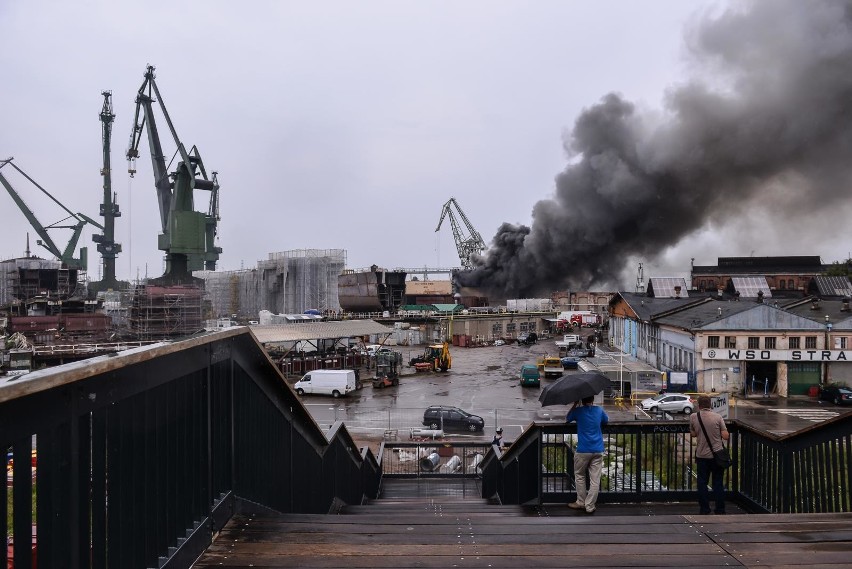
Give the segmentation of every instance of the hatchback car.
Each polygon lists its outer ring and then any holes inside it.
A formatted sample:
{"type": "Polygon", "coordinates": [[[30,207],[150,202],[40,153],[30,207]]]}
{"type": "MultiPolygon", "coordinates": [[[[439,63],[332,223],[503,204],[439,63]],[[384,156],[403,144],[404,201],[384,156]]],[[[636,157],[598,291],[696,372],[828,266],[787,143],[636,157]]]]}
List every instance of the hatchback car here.
{"type": "Polygon", "coordinates": [[[670,393],[663,393],[651,398],[646,399],[641,402],[641,406],[643,410],[653,413],[657,413],[658,411],[672,413],[683,413],[687,415],[691,414],[694,410],[694,403],[689,395],[670,393]]]}
{"type": "Polygon", "coordinates": [[[423,421],[423,425],[435,430],[439,429],[448,430],[464,430],[472,432],[483,431],[485,423],[484,418],[469,413],[456,407],[436,406],[431,406],[424,412],[423,421]]]}
{"type": "Polygon", "coordinates": [[[836,405],[852,404],[852,389],[842,385],[828,385],[822,387],[819,392],[819,399],[821,400],[830,401],[836,405]]]}

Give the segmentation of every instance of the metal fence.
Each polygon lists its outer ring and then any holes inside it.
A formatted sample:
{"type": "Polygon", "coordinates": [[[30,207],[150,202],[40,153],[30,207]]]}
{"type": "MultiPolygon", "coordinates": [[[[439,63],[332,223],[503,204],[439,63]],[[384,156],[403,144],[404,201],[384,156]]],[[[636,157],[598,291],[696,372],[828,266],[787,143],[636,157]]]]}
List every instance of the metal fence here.
{"type": "MultiPolygon", "coordinates": [[[[772,435],[735,420],[728,423],[730,452],[734,460],[734,466],[725,471],[726,500],[732,500],[747,511],[778,513],[852,512],[852,415],[842,415],[803,431],[782,436],[772,435]]],[[[688,501],[697,499],[697,478],[693,468],[697,440],[690,437],[688,424],[671,421],[611,423],[604,428],[605,454],[599,499],[602,503],[688,501]]],[[[573,501],[576,496],[573,472],[573,451],[576,435],[576,424],[534,424],[504,454],[488,452],[482,462],[484,497],[496,497],[503,503],[535,504],[573,501]]]]}
{"type": "Polygon", "coordinates": [[[477,477],[481,475],[481,462],[492,445],[484,443],[431,441],[433,442],[383,442],[379,455],[381,461],[383,477],[411,477],[424,478],[447,477],[477,477]]]}
{"type": "MultiPolygon", "coordinates": [[[[304,404],[319,425],[327,426],[338,420],[345,423],[348,431],[355,436],[359,436],[389,440],[412,440],[412,431],[422,430],[428,426],[424,424],[425,406],[416,408],[396,407],[385,409],[366,409],[348,406],[330,398],[323,402],[317,402],[317,398],[313,398],[304,404]]],[[[445,435],[464,441],[491,441],[496,427],[501,427],[507,440],[517,438],[531,422],[547,422],[550,418],[555,423],[564,423],[565,412],[552,412],[545,408],[531,415],[530,410],[501,408],[466,408],[465,410],[484,419],[485,425],[482,431],[471,432],[463,428],[444,428],[445,435]]]]}

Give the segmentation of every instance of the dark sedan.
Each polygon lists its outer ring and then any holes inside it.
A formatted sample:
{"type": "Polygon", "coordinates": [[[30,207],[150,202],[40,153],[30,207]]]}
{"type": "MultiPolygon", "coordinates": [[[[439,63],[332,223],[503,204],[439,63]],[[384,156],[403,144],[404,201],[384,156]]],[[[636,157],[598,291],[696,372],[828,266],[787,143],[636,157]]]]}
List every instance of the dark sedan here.
{"type": "Polygon", "coordinates": [[[844,385],[829,385],[821,388],[819,394],[819,399],[821,400],[830,401],[836,405],[848,404],[852,404],[852,389],[844,385]]]}

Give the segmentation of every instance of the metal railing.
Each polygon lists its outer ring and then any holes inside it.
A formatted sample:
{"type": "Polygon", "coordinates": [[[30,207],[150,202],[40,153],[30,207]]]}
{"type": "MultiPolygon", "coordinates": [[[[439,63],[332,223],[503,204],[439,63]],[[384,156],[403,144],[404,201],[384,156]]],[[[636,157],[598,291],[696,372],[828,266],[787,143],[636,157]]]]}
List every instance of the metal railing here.
{"type": "MultiPolygon", "coordinates": [[[[852,512],[852,415],[842,415],[803,431],[783,436],[775,436],[737,421],[729,422],[730,452],[736,463],[725,474],[726,496],[748,511],[782,513],[852,512]]],[[[605,455],[599,502],[604,503],[687,501],[697,499],[697,484],[694,470],[696,441],[690,437],[688,424],[673,422],[644,422],[612,423],[604,427],[605,455]]],[[[490,450],[482,461],[483,497],[497,497],[502,503],[535,504],[573,501],[576,497],[573,472],[573,452],[576,424],[532,424],[503,454],[490,450]]]]}
{"type": "MultiPolygon", "coordinates": [[[[360,451],[341,423],[336,423],[324,434],[305,410],[246,327],[173,344],[143,348],[40,371],[0,384],[0,448],[12,457],[11,476],[0,497],[0,522],[4,535],[15,538],[12,559],[15,569],[32,568],[31,534],[36,544],[39,567],[100,568],[189,567],[234,513],[267,510],[282,512],[327,513],[341,503],[357,504],[377,495],[381,472],[370,450],[360,451]]],[[[7,547],[0,552],[0,565],[7,566],[7,547]]]]}

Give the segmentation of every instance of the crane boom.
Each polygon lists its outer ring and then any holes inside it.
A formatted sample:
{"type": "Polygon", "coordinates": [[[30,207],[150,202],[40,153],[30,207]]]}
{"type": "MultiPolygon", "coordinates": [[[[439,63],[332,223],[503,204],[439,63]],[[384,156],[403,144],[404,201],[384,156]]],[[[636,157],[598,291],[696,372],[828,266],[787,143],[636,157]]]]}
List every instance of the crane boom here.
{"type": "Polygon", "coordinates": [[[50,225],[43,225],[13,187],[6,177],[0,172],[0,182],[5,188],[41,239],[36,242],[47,250],[68,267],[86,270],[86,248],[80,248],[80,258],[73,257],[82,230],[86,223],[90,223],[103,230],[102,226],[84,214],[74,213],[65,206],[14,163],[12,158],[0,160],[0,170],[8,164],[69,214],[66,218],[50,225]],[[50,236],[48,232],[49,229],[72,229],[72,235],[64,249],[60,249],[50,236]],[[70,219],[74,220],[71,225],[60,225],[70,219]]]}
{"type": "Polygon", "coordinates": [[[458,204],[454,197],[451,197],[443,206],[439,221],[435,232],[439,231],[445,218],[449,217],[452,230],[458,254],[463,267],[467,269],[473,268],[473,256],[481,254],[486,248],[484,241],[458,204]]]}
{"type": "Polygon", "coordinates": [[[143,131],[147,134],[160,213],[161,231],[158,240],[158,248],[166,252],[166,273],[162,276],[165,282],[186,282],[191,278],[190,271],[203,269],[214,270],[221,250],[215,243],[219,218],[218,205],[218,180],[215,172],[210,180],[198,150],[194,145],[189,152],[179,138],[166,108],[155,80],[154,67],[149,65],[144,76],[144,80],[137,94],[134,122],[127,154],[131,177],[136,171],[136,162],[143,131]],[[175,154],[181,157],[175,171],[169,172],[159,135],[153,105],[156,100],[177,148],[175,154]],[[211,191],[210,203],[207,213],[194,210],[194,190],[211,191]]]}

